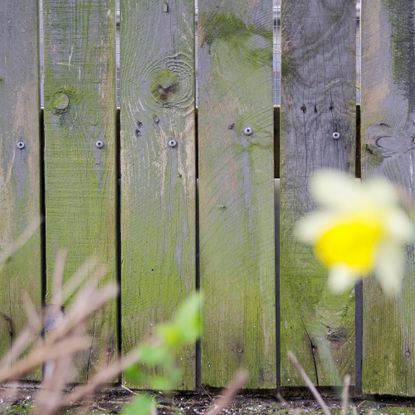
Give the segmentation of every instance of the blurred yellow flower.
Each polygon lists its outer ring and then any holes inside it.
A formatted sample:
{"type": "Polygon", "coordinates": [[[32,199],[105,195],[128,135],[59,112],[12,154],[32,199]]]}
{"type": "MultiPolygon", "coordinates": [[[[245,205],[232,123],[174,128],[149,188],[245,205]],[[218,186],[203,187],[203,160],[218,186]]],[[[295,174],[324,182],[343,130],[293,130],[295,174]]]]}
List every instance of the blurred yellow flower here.
{"type": "Polygon", "coordinates": [[[351,288],[357,280],[373,272],[386,295],[392,296],[399,293],[405,266],[405,245],[414,239],[414,225],[400,205],[398,193],[391,183],[382,177],[374,177],[361,182],[339,171],[331,170],[323,170],[316,173],[309,182],[311,195],[319,207],[297,223],[296,236],[304,242],[313,246],[315,254],[322,264],[329,269],[328,287],[335,292],[341,292],[351,288]]]}

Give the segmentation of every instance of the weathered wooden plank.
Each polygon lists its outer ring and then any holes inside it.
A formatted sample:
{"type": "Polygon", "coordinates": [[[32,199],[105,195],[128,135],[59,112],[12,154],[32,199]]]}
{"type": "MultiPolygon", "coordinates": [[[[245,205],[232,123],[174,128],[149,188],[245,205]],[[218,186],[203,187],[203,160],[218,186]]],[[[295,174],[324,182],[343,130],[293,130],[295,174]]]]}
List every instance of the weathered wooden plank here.
{"type": "Polygon", "coordinates": [[[207,0],[199,3],[199,43],[198,52],[199,96],[199,179],[200,201],[200,274],[201,286],[206,298],[204,309],[204,335],[201,342],[202,358],[202,383],[214,386],[223,386],[229,382],[237,368],[244,367],[250,371],[249,388],[273,388],[276,384],[274,204],[272,59],[272,0],[229,1],[207,0]]]}
{"type": "MultiPolygon", "coordinates": [[[[0,252],[13,242],[35,221],[40,221],[40,180],[39,95],[38,46],[38,13],[36,0],[5,0],[0,3],[0,170],[0,252]]],[[[14,337],[26,322],[26,316],[23,309],[24,293],[28,294],[35,305],[40,306],[41,300],[41,243],[39,230],[0,270],[0,355],[4,354],[9,348],[14,337]]]]}
{"type": "Polygon", "coordinates": [[[281,378],[283,386],[303,385],[303,381],[288,361],[287,352],[292,350],[316,385],[335,385],[341,382],[339,376],[354,373],[354,296],[353,292],[340,296],[331,295],[326,287],[327,271],[320,266],[310,250],[294,239],[293,230],[296,221],[314,207],[307,191],[308,179],[317,168],[330,167],[354,173],[355,143],[355,37],[356,13],[355,2],[348,0],[287,0],[282,3],[282,83],[281,148],[281,286],[281,378]]]}
{"type": "MultiPolygon", "coordinates": [[[[154,330],[156,324],[170,319],[178,304],[194,289],[196,284],[195,269],[195,169],[194,56],[194,0],[151,1],[122,0],[121,5],[121,114],[122,232],[122,317],[123,351],[129,350],[154,330]]],[[[195,384],[195,347],[191,346],[181,354],[180,359],[184,374],[178,389],[193,389],[195,384]]]]}
{"type": "MultiPolygon", "coordinates": [[[[374,174],[382,174],[404,189],[414,203],[415,199],[415,183],[413,174],[415,155],[414,137],[415,131],[415,36],[413,28],[415,15],[415,0],[368,0],[363,2],[362,21],[362,179],[374,174]]],[[[413,396],[415,392],[415,322],[413,317],[415,310],[415,286],[414,247],[408,248],[408,264],[401,297],[395,301],[385,299],[375,280],[368,280],[364,282],[363,371],[363,391],[369,393],[374,393],[413,396]]]]}
{"type": "MultiPolygon", "coordinates": [[[[48,293],[50,295],[55,253],[58,248],[68,249],[68,254],[65,269],[65,280],[69,277],[87,257],[93,254],[108,267],[108,279],[115,279],[115,261],[116,245],[115,222],[116,216],[115,135],[115,12],[113,0],[44,0],[45,66],[45,171],[46,193],[46,226],[48,293]]],[[[117,337],[114,302],[95,318],[91,326],[92,348],[85,356],[84,369],[86,374],[102,352],[110,356],[116,351],[117,337]]]]}

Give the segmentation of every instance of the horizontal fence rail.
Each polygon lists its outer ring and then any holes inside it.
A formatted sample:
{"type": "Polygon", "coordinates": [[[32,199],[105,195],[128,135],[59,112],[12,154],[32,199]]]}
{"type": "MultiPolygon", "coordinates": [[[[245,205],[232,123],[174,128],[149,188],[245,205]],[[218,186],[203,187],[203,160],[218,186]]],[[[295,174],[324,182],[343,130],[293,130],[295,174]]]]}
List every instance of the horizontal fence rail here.
{"type": "MultiPolygon", "coordinates": [[[[249,369],[249,390],[305,386],[302,379],[291,366],[286,353],[293,351],[316,386],[340,386],[344,375],[350,374],[357,392],[415,396],[415,284],[413,248],[408,249],[403,295],[397,300],[385,299],[376,283],[369,279],[340,297],[327,290],[327,270],[320,267],[311,252],[293,237],[294,223],[314,207],[306,189],[313,171],[330,166],[362,180],[379,173],[405,189],[414,202],[414,192],[415,46],[413,26],[414,0],[367,0],[361,5],[349,0],[227,0],[119,0],[42,0],[5,0],[0,3],[0,250],[43,219],[43,223],[23,247],[0,270],[0,354],[7,351],[26,320],[22,305],[26,292],[37,307],[50,303],[53,290],[56,256],[65,257],[65,280],[91,255],[107,265],[107,280],[120,284],[120,297],[94,318],[90,328],[92,346],[79,362],[81,381],[86,380],[98,362],[128,351],[171,316],[180,302],[196,289],[204,290],[204,330],[200,344],[189,347],[178,356],[185,373],[176,389],[193,390],[203,385],[224,387],[239,367],[249,369]]],[[[147,386],[124,379],[129,387],[138,388],[147,386]]]]}

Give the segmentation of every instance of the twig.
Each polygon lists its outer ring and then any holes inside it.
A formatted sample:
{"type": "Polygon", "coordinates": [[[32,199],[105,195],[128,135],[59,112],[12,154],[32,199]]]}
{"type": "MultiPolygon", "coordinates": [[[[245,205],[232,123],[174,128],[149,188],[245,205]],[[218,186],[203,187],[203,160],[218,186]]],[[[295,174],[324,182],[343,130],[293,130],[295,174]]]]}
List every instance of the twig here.
{"type": "Polygon", "coordinates": [[[300,374],[302,377],[307,386],[310,390],[319,404],[323,411],[325,415],[331,415],[330,411],[328,407],[312,382],[300,364],[293,353],[289,351],[288,353],[288,357],[290,361],[300,374]]]}
{"type": "Polygon", "coordinates": [[[111,363],[104,369],[97,372],[87,384],[76,387],[66,398],[62,405],[65,406],[69,406],[87,396],[89,396],[95,392],[98,388],[108,383],[121,372],[137,362],[141,359],[141,355],[136,348],[124,356],[111,363]]]}
{"type": "Polygon", "coordinates": [[[53,277],[53,286],[52,288],[53,292],[52,297],[53,295],[54,300],[52,304],[59,306],[61,306],[63,301],[62,300],[62,290],[64,274],[66,258],[67,256],[67,250],[60,249],[56,255],[54,272],[53,277]]]}
{"type": "Polygon", "coordinates": [[[137,396],[139,394],[135,392],[126,386],[125,385],[121,385],[121,388],[127,391],[132,394],[137,396]]]}
{"type": "Polygon", "coordinates": [[[211,408],[205,415],[216,415],[220,414],[223,409],[228,406],[240,389],[244,387],[248,379],[248,372],[245,370],[239,370],[235,375],[229,386],[225,390],[222,396],[215,401],[211,408]]]}
{"type": "Polygon", "coordinates": [[[57,342],[52,345],[45,342],[33,351],[26,357],[17,362],[11,367],[0,370],[0,384],[8,381],[17,380],[27,373],[33,370],[42,364],[47,360],[53,360],[79,352],[88,348],[90,343],[89,339],[84,337],[74,337],[57,342]]]}
{"type": "Polygon", "coordinates": [[[88,296],[81,301],[75,301],[73,305],[63,319],[60,325],[48,336],[47,340],[52,342],[67,335],[73,330],[86,321],[88,317],[117,295],[118,289],[115,284],[110,283],[98,291],[90,291],[88,296]],[[92,294],[94,294],[94,298],[90,299],[92,294]]]}
{"type": "Polygon", "coordinates": [[[287,402],[283,397],[280,392],[277,392],[276,396],[279,402],[284,406],[288,406],[288,403],[287,402]]]}
{"type": "Polygon", "coordinates": [[[17,240],[10,244],[5,246],[2,251],[0,255],[0,267],[17,251],[25,245],[27,241],[31,238],[39,227],[40,223],[40,220],[34,220],[23,232],[18,238],[17,240]]]}
{"type": "Polygon", "coordinates": [[[345,415],[347,414],[348,402],[348,396],[351,378],[350,379],[350,375],[347,374],[344,378],[343,388],[342,395],[342,404],[341,415],[345,415]]]}

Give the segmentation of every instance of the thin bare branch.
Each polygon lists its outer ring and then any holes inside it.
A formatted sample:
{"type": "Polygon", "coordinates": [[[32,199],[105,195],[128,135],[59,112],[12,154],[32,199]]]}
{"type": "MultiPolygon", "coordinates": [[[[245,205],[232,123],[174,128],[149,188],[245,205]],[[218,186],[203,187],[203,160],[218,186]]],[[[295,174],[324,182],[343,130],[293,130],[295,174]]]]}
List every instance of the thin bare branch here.
{"type": "Polygon", "coordinates": [[[83,337],[71,337],[68,339],[63,340],[52,345],[45,342],[28,354],[28,356],[15,363],[12,367],[0,370],[0,384],[6,382],[20,379],[24,375],[30,372],[41,365],[48,360],[53,360],[79,352],[88,348],[90,343],[90,339],[83,337]]]}
{"type": "Polygon", "coordinates": [[[40,332],[41,327],[40,318],[38,315],[37,318],[30,321],[26,326],[20,333],[13,343],[11,348],[2,359],[0,362],[0,369],[10,366],[31,344],[37,339],[38,332],[40,332]]]}
{"type": "MultiPolygon", "coordinates": [[[[64,285],[62,289],[62,300],[64,304],[76,291],[84,282],[89,275],[91,275],[93,270],[97,267],[98,263],[95,257],[91,257],[84,262],[64,285]]],[[[56,299],[52,298],[52,302],[56,302],[56,299]]]]}
{"type": "Polygon", "coordinates": [[[105,368],[97,372],[87,384],[78,386],[67,396],[64,405],[69,406],[78,401],[92,395],[99,388],[107,384],[121,372],[139,361],[141,357],[140,353],[136,350],[132,350],[126,355],[121,358],[116,360],[105,368]]]}
{"type": "Polygon", "coordinates": [[[116,296],[118,291],[116,284],[110,283],[95,292],[94,296],[90,295],[94,292],[90,292],[88,297],[81,302],[75,300],[74,304],[63,319],[61,324],[49,335],[47,340],[51,342],[64,337],[73,330],[77,328],[81,324],[85,322],[88,317],[96,311],[103,307],[108,301],[116,296]]]}
{"type": "Polygon", "coordinates": [[[248,372],[245,370],[239,370],[235,375],[229,386],[225,389],[223,395],[217,399],[209,410],[205,415],[216,415],[220,414],[222,410],[228,406],[234,398],[238,391],[244,387],[248,380],[248,372]]]}
{"type": "Polygon", "coordinates": [[[40,225],[40,220],[35,218],[26,228],[16,241],[5,246],[0,254],[0,267],[17,251],[25,245],[28,240],[32,237],[40,225]]]}
{"type": "Polygon", "coordinates": [[[67,255],[67,250],[59,249],[56,255],[55,261],[55,265],[53,277],[53,288],[52,286],[53,292],[52,296],[54,299],[51,304],[61,306],[62,304],[62,290],[64,275],[65,264],[67,255]]]}
{"type": "Polygon", "coordinates": [[[345,415],[347,414],[348,404],[349,397],[348,397],[351,379],[350,375],[347,374],[344,378],[343,388],[342,393],[342,404],[341,415],[345,415]]]}
{"type": "Polygon", "coordinates": [[[319,404],[323,411],[325,415],[331,415],[330,411],[328,407],[324,401],[314,385],[308,376],[303,368],[298,361],[293,353],[289,351],[288,353],[288,357],[290,361],[300,374],[302,377],[307,386],[310,390],[319,404]]]}

